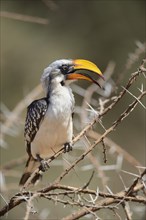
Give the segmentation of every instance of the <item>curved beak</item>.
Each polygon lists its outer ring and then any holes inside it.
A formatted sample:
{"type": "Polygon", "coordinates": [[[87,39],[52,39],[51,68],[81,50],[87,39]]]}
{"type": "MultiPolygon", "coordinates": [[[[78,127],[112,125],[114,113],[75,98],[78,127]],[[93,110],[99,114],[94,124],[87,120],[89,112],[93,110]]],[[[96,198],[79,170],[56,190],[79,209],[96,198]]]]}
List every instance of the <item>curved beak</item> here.
{"type": "Polygon", "coordinates": [[[67,75],[67,79],[72,80],[78,79],[82,79],[90,81],[94,83],[98,84],[98,86],[100,86],[97,82],[97,81],[92,78],[92,77],[85,73],[75,73],[75,71],[80,70],[85,70],[90,71],[95,73],[99,76],[104,79],[104,78],[100,70],[95,64],[90,61],[82,59],[75,59],[77,60],[73,60],[73,66],[74,64],[73,71],[67,75]]]}

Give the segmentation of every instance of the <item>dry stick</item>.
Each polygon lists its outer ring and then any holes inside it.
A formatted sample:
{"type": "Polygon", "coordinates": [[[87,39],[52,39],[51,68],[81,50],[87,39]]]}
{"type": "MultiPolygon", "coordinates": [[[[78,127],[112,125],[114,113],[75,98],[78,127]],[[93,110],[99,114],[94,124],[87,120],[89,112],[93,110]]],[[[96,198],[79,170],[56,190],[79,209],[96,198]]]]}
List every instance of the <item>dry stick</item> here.
{"type": "Polygon", "coordinates": [[[142,176],[140,176],[136,179],[135,180],[131,186],[126,192],[126,195],[131,195],[131,193],[132,193],[134,188],[137,184],[140,179],[142,179],[143,176],[146,175],[146,168],[141,175],[142,176]]]}
{"type": "MultiPolygon", "coordinates": [[[[64,190],[65,190],[65,195],[68,191],[68,194],[78,193],[89,194],[97,196],[97,192],[95,190],[87,189],[82,188],[84,187],[79,188],[71,186],[69,186],[58,184],[52,184],[42,189],[37,191],[38,193],[42,193],[46,194],[51,192],[49,191],[54,191],[55,189],[64,190]]],[[[102,197],[114,198],[121,199],[121,198],[123,199],[122,197],[118,197],[114,195],[116,194],[105,193],[103,192],[99,192],[98,195],[102,197]]],[[[135,193],[144,188],[144,185],[141,183],[137,183],[137,185],[133,188],[133,192],[135,192],[135,193]]],[[[28,196],[29,192],[22,192],[24,193],[19,193],[16,195],[21,195],[21,196],[23,195],[28,196]]],[[[133,198],[133,201],[137,201],[135,200],[134,199],[136,198],[131,196],[131,198],[133,198]]],[[[143,176],[143,172],[141,175],[141,179],[143,176]]],[[[51,195],[56,195],[53,193],[55,192],[51,193],[51,195]]],[[[146,201],[146,197],[143,201],[145,202],[146,201]]],[[[57,195],[59,195],[59,192],[57,192],[57,195]]],[[[124,196],[127,197],[128,199],[128,196],[124,196]]]]}
{"type": "Polygon", "coordinates": [[[117,217],[117,220],[122,220],[120,216],[114,208],[111,208],[111,209],[113,212],[115,217],[117,217]]]}
{"type": "Polygon", "coordinates": [[[35,214],[36,212],[34,209],[33,204],[33,200],[38,197],[38,194],[36,193],[34,194],[32,194],[34,195],[30,197],[27,202],[26,211],[24,219],[25,220],[31,219],[29,217],[30,213],[31,213],[35,214]]]}
{"type": "Polygon", "coordinates": [[[58,197],[49,196],[51,195],[48,196],[44,195],[43,197],[56,203],[57,202],[58,204],[58,202],[65,205],[65,206],[68,205],[72,206],[85,207],[89,208],[93,205],[89,204],[85,204],[78,201],[73,200],[73,201],[66,200],[60,199],[56,198],[58,197]]]}
{"type": "MultiPolygon", "coordinates": [[[[85,203],[81,201],[80,202],[76,200],[74,200],[71,202],[67,200],[62,200],[57,198],[57,196],[53,197],[52,194],[46,195],[48,194],[39,194],[38,195],[36,194],[37,196],[45,198],[49,200],[61,203],[65,205],[69,205],[73,206],[74,205],[80,207],[92,208],[98,206],[87,202],[86,200],[86,203],[85,203]]],[[[140,197],[140,196],[136,198],[132,197],[125,197],[123,198],[127,198],[124,200],[128,201],[135,202],[135,201],[141,203],[146,204],[146,199],[144,197],[140,197]]],[[[123,196],[115,196],[114,194],[113,198],[115,199],[114,203],[119,203],[119,201],[124,197],[123,196]]],[[[101,209],[106,208],[115,208],[117,207],[112,207],[104,205],[105,206],[99,206],[97,207],[101,209]]],[[[128,208],[127,206],[126,210],[126,212],[128,208]]],[[[106,194],[103,196],[106,197],[106,194]]],[[[129,218],[128,220],[130,220],[129,218]]],[[[130,213],[129,214],[130,216],[130,213]]]]}
{"type": "Polygon", "coordinates": [[[93,178],[95,172],[93,171],[90,178],[86,184],[81,188],[84,189],[88,187],[90,183],[93,178]]]}
{"type": "MultiPolygon", "coordinates": [[[[116,97],[116,98],[111,105],[106,108],[102,113],[103,114],[98,115],[98,117],[96,118],[85,127],[73,140],[72,143],[73,144],[79,140],[83,135],[85,135],[88,130],[91,129],[94,124],[104,115],[114,107],[121,99],[127,92],[127,91],[129,88],[140,74],[144,72],[140,69],[143,67],[145,60],[143,60],[142,64],[138,70],[134,73],[133,73],[126,86],[120,93],[118,97],[116,97]]],[[[28,187],[28,186],[31,182],[31,181],[35,176],[36,175],[40,172],[41,172],[40,168],[37,168],[28,179],[22,188],[22,190],[23,190],[28,187]]],[[[58,156],[62,154],[63,150],[63,148],[54,155],[50,158],[48,160],[48,165],[49,165],[51,161],[58,157],[58,156]]],[[[102,138],[102,139],[106,136],[106,132],[105,131],[105,136],[101,136],[102,138]]]]}
{"type": "MultiPolygon", "coordinates": [[[[76,193],[81,194],[98,196],[105,198],[112,198],[116,199],[120,201],[123,200],[123,196],[117,195],[118,194],[113,194],[102,192],[98,192],[98,195],[96,191],[89,189],[80,188],[69,186],[67,186],[58,184],[54,185],[56,184],[49,186],[41,190],[37,191],[38,194],[39,192],[41,196],[46,195],[54,195],[58,196],[61,195],[78,194],[76,193]],[[60,192],[54,192],[55,189],[64,190],[66,191],[60,192]],[[53,191],[52,193],[49,191],[53,191]]],[[[142,203],[146,204],[146,198],[141,196],[136,196],[138,197],[132,196],[126,196],[125,194],[124,199],[126,201],[130,201],[142,203]]],[[[133,190],[134,193],[136,193],[144,188],[143,184],[142,183],[138,183],[136,187],[133,190]]],[[[21,194],[27,196],[28,196],[29,192],[25,192],[21,194]]],[[[122,191],[120,192],[124,192],[126,191],[122,191]]],[[[21,195],[20,192],[19,195],[21,195]]]]}
{"type": "Polygon", "coordinates": [[[132,220],[132,214],[129,207],[129,204],[125,202],[123,202],[122,205],[126,215],[127,220],[132,220]]]}
{"type": "MultiPolygon", "coordinates": [[[[124,149],[117,144],[109,138],[107,136],[106,138],[105,136],[104,141],[106,145],[107,146],[111,148],[114,148],[114,151],[118,154],[122,154],[125,160],[130,163],[134,166],[142,166],[142,164],[138,161],[130,154],[124,149]]],[[[92,130],[90,130],[89,132],[88,130],[87,136],[96,140],[97,139],[101,136],[101,134],[96,132],[92,130]]]]}
{"type": "Polygon", "coordinates": [[[3,12],[0,12],[0,17],[8,18],[21,21],[35,23],[45,25],[49,24],[49,20],[44,18],[31,16],[29,15],[20,14],[12,12],[5,11],[1,11],[3,12]]]}
{"type": "Polygon", "coordinates": [[[101,140],[103,147],[103,152],[104,158],[103,159],[105,164],[107,161],[106,150],[106,146],[103,138],[102,141],[101,140]]]}

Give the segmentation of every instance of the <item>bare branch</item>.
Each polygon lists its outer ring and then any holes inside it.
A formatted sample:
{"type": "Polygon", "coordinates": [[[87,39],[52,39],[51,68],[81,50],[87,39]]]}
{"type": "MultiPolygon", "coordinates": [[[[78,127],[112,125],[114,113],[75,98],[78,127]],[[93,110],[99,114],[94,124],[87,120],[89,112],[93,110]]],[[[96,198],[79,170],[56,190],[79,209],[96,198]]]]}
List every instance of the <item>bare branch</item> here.
{"type": "Polygon", "coordinates": [[[1,11],[3,12],[0,12],[0,17],[2,17],[12,19],[21,21],[34,23],[46,25],[49,24],[49,20],[44,18],[36,17],[33,16],[20,14],[12,12],[5,11],[1,11]]]}

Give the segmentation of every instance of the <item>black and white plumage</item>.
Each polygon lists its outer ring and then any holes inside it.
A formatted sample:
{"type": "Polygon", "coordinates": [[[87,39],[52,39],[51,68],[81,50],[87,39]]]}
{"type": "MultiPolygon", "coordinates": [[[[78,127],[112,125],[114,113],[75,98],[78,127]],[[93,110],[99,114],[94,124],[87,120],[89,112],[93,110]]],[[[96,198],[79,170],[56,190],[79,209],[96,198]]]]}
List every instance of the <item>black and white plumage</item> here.
{"type": "Polygon", "coordinates": [[[27,151],[30,156],[31,154],[31,147],[30,145],[34,138],[38,130],[39,130],[40,124],[44,118],[45,115],[48,107],[48,100],[45,98],[41,98],[43,99],[36,100],[31,103],[28,107],[27,111],[27,115],[25,124],[24,135],[27,145],[27,151]]]}
{"type": "MultiPolygon", "coordinates": [[[[96,65],[89,61],[85,60],[75,60],[61,59],[63,60],[58,60],[49,65],[44,71],[41,80],[46,96],[43,98],[34,101],[28,106],[24,133],[27,151],[29,156],[24,173],[21,178],[20,185],[24,185],[27,180],[37,167],[42,165],[42,171],[43,169],[45,159],[50,157],[64,145],[65,151],[69,151],[71,148],[71,144],[73,133],[73,128],[72,115],[74,107],[74,97],[70,88],[69,85],[72,80],[79,79],[83,79],[91,81],[98,84],[92,77],[87,74],[83,73],[77,73],[74,71],[81,70],[88,70],[96,73],[101,76],[102,76],[101,72],[96,65]]],[[[34,183],[40,178],[40,174],[39,174],[32,179],[32,183],[34,183]]]]}

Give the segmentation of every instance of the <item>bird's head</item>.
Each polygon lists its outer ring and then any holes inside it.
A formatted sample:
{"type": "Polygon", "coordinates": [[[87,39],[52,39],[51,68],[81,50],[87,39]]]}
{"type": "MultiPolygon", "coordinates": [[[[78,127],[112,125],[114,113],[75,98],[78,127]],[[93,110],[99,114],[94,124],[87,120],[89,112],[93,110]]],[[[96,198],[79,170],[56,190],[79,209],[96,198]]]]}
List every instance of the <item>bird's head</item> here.
{"type": "Polygon", "coordinates": [[[62,86],[66,85],[66,83],[72,80],[74,80],[81,79],[90,81],[100,86],[95,79],[88,74],[84,72],[84,70],[96,73],[99,76],[103,78],[103,76],[99,68],[93,63],[87,60],[79,59],[74,60],[68,59],[59,59],[61,60],[57,60],[52,63],[45,69],[43,74],[41,78],[41,81],[46,91],[48,91],[49,87],[51,86],[55,87],[54,86],[60,85],[62,86]]]}

